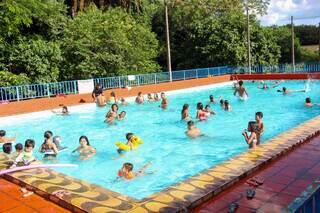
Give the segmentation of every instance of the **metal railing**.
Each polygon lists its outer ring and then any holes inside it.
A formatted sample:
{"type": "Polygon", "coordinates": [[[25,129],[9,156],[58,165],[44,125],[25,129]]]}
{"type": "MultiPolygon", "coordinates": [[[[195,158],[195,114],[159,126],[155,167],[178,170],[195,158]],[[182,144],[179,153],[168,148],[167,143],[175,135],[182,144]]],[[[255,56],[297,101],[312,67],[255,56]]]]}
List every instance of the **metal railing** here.
{"type": "MultiPolygon", "coordinates": [[[[11,101],[16,101],[35,98],[50,97],[62,94],[78,94],[78,81],[66,81],[62,82],[25,85],[5,87],[0,87],[0,103],[11,101]]],[[[169,72],[159,72],[157,73],[142,74],[130,76],[123,76],[100,78],[94,79],[94,84],[100,83],[105,89],[120,88],[130,86],[136,86],[150,84],[156,84],[170,81],[170,77],[169,72]]],[[[185,80],[199,78],[205,78],[209,76],[216,76],[228,74],[242,74],[249,73],[249,69],[246,67],[238,67],[223,66],[219,67],[201,68],[188,70],[172,71],[172,81],[185,80]]],[[[270,65],[259,65],[251,67],[251,74],[264,73],[305,73],[320,72],[320,63],[316,63],[314,64],[298,64],[294,67],[288,64],[270,65]]]]}

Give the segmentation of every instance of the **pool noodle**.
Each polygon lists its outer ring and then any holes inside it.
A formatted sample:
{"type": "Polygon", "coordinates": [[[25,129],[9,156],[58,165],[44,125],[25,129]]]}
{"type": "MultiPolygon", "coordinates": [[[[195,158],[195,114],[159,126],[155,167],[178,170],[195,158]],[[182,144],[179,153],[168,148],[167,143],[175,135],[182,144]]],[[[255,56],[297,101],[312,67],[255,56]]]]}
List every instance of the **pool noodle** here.
{"type": "Polygon", "coordinates": [[[0,175],[1,175],[18,171],[30,169],[43,168],[49,168],[66,167],[76,167],[79,165],[73,164],[38,164],[34,165],[31,165],[18,167],[9,169],[2,171],[0,171],[0,175]]]}

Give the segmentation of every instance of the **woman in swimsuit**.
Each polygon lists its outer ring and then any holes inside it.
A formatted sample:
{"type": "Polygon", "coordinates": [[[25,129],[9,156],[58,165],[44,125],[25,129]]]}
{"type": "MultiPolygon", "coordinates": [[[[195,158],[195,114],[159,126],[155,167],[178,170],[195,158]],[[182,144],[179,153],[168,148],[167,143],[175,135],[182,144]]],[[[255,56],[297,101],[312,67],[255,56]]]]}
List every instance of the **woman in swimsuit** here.
{"type": "Polygon", "coordinates": [[[248,123],[248,127],[246,131],[245,129],[242,134],[244,137],[246,142],[249,146],[249,149],[254,148],[256,148],[257,143],[258,139],[257,141],[257,135],[256,133],[258,129],[258,127],[256,123],[257,122],[251,121],[248,123]],[[248,135],[247,131],[251,133],[250,136],[248,135]]]}
{"type": "Polygon", "coordinates": [[[53,154],[44,154],[44,158],[55,158],[57,155],[59,151],[55,143],[53,143],[53,133],[51,131],[47,131],[44,133],[44,137],[45,139],[43,143],[40,147],[39,152],[44,153],[49,152],[53,152],[53,154]]]}
{"type": "Polygon", "coordinates": [[[78,152],[80,155],[80,159],[85,160],[89,159],[90,158],[96,154],[96,149],[91,146],[90,145],[88,138],[85,136],[81,136],[79,139],[80,146],[71,153],[78,152]]]}
{"type": "Polygon", "coordinates": [[[206,113],[203,109],[203,105],[200,101],[197,105],[197,111],[196,118],[200,120],[201,121],[203,121],[207,119],[206,113]]]}

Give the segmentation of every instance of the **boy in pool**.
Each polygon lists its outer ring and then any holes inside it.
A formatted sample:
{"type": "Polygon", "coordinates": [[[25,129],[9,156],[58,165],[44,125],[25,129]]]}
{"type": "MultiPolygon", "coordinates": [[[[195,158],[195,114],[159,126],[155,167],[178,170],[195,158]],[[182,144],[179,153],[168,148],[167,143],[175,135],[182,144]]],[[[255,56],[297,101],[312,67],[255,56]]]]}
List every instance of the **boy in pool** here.
{"type": "Polygon", "coordinates": [[[245,88],[244,86],[243,88],[243,82],[241,79],[239,82],[239,88],[238,86],[235,90],[234,95],[238,94],[238,95],[241,99],[245,99],[249,96],[245,88]]]}
{"type": "Polygon", "coordinates": [[[246,142],[249,146],[249,149],[254,148],[256,148],[257,142],[257,133],[256,135],[257,127],[256,122],[252,121],[251,120],[248,124],[248,126],[247,130],[244,130],[242,134],[244,137],[246,142]],[[249,137],[247,131],[251,133],[249,137]]]}
{"type": "Polygon", "coordinates": [[[187,131],[184,133],[188,134],[186,135],[192,138],[197,138],[195,137],[203,136],[203,135],[200,130],[200,129],[194,126],[194,122],[192,121],[188,121],[187,125],[188,127],[187,131]]]}
{"type": "Polygon", "coordinates": [[[126,180],[131,180],[136,177],[140,176],[145,175],[145,171],[148,167],[152,165],[152,163],[150,162],[148,163],[136,172],[133,172],[133,164],[129,163],[124,163],[121,169],[121,170],[118,171],[118,177],[121,177],[125,179],[126,180]]]}
{"type": "Polygon", "coordinates": [[[19,143],[15,145],[15,151],[16,152],[12,153],[12,159],[16,159],[23,151],[23,145],[20,143],[19,143]]]}
{"type": "Polygon", "coordinates": [[[168,100],[165,94],[165,93],[162,92],[161,95],[161,100],[162,98],[161,105],[160,107],[163,109],[166,109],[168,105],[168,100]]]}
{"type": "Polygon", "coordinates": [[[310,97],[309,97],[305,99],[305,103],[304,106],[307,107],[313,107],[315,105],[320,106],[320,104],[316,103],[313,104],[310,97]]]}
{"type": "Polygon", "coordinates": [[[255,132],[257,136],[257,145],[260,145],[260,141],[261,135],[264,131],[263,117],[263,113],[261,112],[256,112],[255,117],[256,123],[257,125],[256,132],[255,132]]]}
{"type": "Polygon", "coordinates": [[[213,94],[212,96],[211,94],[209,97],[209,104],[216,104],[217,102],[214,98],[213,94]]]}

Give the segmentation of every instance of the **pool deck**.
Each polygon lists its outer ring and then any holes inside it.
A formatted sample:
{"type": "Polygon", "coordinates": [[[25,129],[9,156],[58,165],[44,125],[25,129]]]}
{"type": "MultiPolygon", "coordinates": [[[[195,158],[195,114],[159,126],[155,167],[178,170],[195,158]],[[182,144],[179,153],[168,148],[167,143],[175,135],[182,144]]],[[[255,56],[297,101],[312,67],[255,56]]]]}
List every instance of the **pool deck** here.
{"type": "Polygon", "coordinates": [[[237,202],[240,206],[237,212],[250,212],[273,213],[281,212],[283,210],[310,185],[316,180],[320,178],[320,137],[318,136],[295,150],[282,157],[278,160],[266,166],[243,180],[239,181],[236,185],[225,191],[194,210],[193,213],[203,213],[228,212],[228,205],[233,202],[237,202]],[[261,177],[265,179],[265,183],[256,189],[256,195],[254,199],[248,200],[245,195],[246,189],[251,187],[245,182],[254,177],[261,177]]]}

